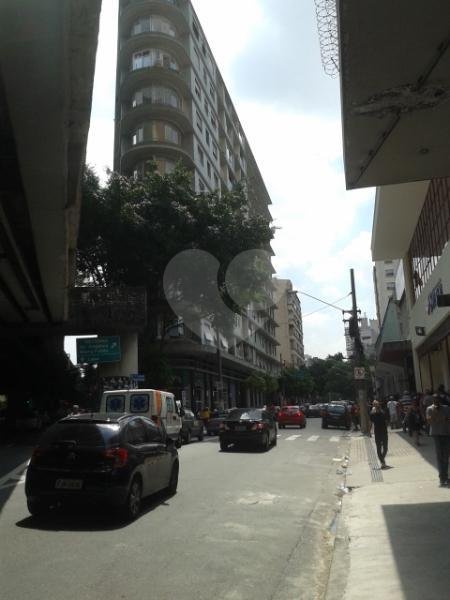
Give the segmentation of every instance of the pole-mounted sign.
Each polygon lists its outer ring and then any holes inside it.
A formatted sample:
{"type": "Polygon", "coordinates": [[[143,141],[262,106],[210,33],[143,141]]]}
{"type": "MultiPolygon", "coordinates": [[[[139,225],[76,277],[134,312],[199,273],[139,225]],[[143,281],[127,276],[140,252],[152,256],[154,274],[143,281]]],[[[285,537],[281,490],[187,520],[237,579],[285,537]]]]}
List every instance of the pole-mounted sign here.
{"type": "Polygon", "coordinates": [[[354,370],[354,379],[357,380],[364,380],[366,377],[366,371],[364,367],[355,367],[354,370]]]}

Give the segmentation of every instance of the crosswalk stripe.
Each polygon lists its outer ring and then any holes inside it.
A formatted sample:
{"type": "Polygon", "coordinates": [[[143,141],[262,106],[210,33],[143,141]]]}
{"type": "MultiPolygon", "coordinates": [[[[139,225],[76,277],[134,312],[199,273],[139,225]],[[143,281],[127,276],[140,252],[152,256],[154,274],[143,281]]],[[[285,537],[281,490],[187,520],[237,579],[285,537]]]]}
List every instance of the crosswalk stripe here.
{"type": "Polygon", "coordinates": [[[332,436],[334,437],[331,437],[329,441],[332,442],[339,442],[340,440],[341,439],[337,436],[332,436]]]}
{"type": "Polygon", "coordinates": [[[292,441],[296,440],[296,439],[301,437],[301,434],[296,434],[298,435],[292,435],[286,438],[285,437],[286,441],[292,441]]]}
{"type": "Polygon", "coordinates": [[[316,442],[319,438],[319,436],[315,435],[311,436],[310,436],[307,441],[310,442],[316,442]]]}

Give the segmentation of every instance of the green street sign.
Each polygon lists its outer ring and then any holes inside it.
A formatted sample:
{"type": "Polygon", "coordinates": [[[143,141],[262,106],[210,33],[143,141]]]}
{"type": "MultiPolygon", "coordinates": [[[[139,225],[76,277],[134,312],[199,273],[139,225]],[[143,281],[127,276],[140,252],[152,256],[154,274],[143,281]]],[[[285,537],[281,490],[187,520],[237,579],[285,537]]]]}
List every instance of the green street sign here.
{"type": "Polygon", "coordinates": [[[106,337],[90,338],[79,338],[76,340],[77,350],[77,364],[95,364],[120,362],[121,358],[120,336],[104,336],[106,337]]]}

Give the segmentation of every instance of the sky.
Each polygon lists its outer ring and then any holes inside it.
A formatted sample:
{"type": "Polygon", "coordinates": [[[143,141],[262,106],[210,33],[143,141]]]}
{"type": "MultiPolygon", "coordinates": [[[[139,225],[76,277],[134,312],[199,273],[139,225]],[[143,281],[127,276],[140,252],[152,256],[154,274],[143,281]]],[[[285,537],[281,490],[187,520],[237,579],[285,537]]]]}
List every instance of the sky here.
{"type": "MultiPolygon", "coordinates": [[[[355,269],[358,305],[368,317],[375,317],[375,312],[370,245],[375,190],[369,189],[346,192],[344,178],[340,111],[339,78],[328,77],[322,69],[314,0],[193,0],[194,6],[261,172],[272,200],[271,211],[277,231],[272,246],[275,252],[273,263],[279,277],[291,279],[302,303],[305,351],[308,355],[324,357],[337,352],[346,352],[342,316],[338,310],[329,308],[307,297],[304,292],[332,303],[350,293],[350,267],[355,269]]],[[[118,0],[103,0],[90,132],[86,159],[102,178],[107,167],[112,168],[113,157],[115,80],[118,0]]],[[[344,308],[351,308],[351,298],[337,303],[344,308]]]]}

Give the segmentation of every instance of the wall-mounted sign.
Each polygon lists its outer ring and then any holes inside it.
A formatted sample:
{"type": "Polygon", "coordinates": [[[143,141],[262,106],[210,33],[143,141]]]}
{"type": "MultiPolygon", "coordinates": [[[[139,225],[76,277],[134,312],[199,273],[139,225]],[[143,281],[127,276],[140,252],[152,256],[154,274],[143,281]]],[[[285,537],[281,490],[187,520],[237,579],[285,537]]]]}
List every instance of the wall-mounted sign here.
{"type": "Polygon", "coordinates": [[[366,377],[366,371],[364,367],[355,367],[354,370],[354,379],[357,380],[364,380],[366,377]]]}
{"type": "Polygon", "coordinates": [[[428,304],[427,311],[430,316],[438,306],[438,297],[443,295],[443,287],[442,282],[440,279],[428,296],[428,304]]]}
{"type": "Polygon", "coordinates": [[[422,337],[426,336],[426,332],[425,327],[420,326],[416,326],[415,329],[416,335],[420,337],[422,337]]]}

